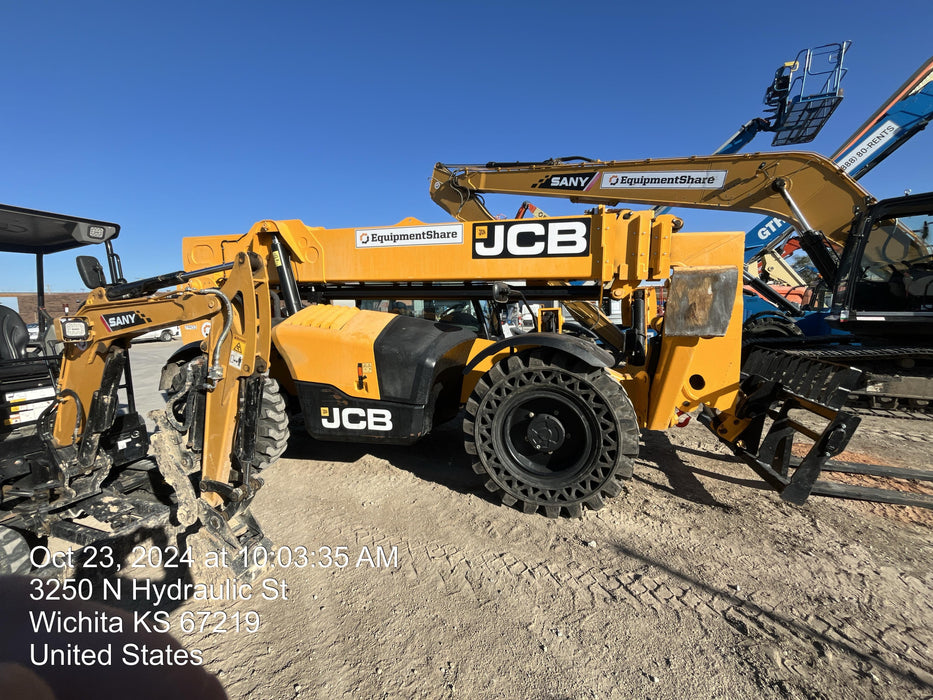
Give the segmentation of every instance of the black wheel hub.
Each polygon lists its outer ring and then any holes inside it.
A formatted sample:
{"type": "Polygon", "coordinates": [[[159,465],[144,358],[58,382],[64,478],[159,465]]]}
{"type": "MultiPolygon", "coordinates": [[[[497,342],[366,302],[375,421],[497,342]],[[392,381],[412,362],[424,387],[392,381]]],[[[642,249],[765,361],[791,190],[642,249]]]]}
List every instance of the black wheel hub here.
{"type": "Polygon", "coordinates": [[[539,452],[550,453],[560,448],[564,443],[566,436],[566,432],[560,420],[551,414],[540,414],[532,417],[528,425],[526,438],[533,448],[539,452]]]}
{"type": "Polygon", "coordinates": [[[512,472],[534,479],[550,481],[554,479],[562,480],[579,474],[594,457],[596,452],[594,426],[586,417],[591,412],[579,398],[561,388],[539,386],[531,388],[526,387],[511,394],[503,402],[497,415],[493,420],[494,440],[503,454],[508,456],[504,464],[512,472]]]}

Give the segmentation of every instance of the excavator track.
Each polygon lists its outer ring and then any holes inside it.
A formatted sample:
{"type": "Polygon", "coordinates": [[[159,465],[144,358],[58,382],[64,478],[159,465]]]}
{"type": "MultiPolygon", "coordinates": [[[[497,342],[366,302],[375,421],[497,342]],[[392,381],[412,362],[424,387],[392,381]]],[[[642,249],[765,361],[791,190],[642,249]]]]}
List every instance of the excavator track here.
{"type": "MultiPolygon", "coordinates": [[[[792,368],[794,358],[824,366],[829,373],[848,368],[858,369],[862,374],[862,379],[852,385],[845,402],[846,408],[861,415],[919,420],[933,420],[933,348],[912,344],[904,344],[893,346],[843,345],[834,338],[834,344],[828,345],[825,338],[768,338],[757,340],[745,346],[746,359],[752,350],[765,350],[783,355],[792,368]]],[[[754,373],[756,368],[743,365],[743,371],[754,373]]]]}
{"type": "Polygon", "coordinates": [[[863,371],[863,380],[848,395],[847,406],[863,414],[925,420],[933,420],[933,349],[914,345],[899,345],[882,347],[860,346],[843,346],[804,348],[786,348],[781,350],[789,355],[842,367],[856,367],[863,371]]]}

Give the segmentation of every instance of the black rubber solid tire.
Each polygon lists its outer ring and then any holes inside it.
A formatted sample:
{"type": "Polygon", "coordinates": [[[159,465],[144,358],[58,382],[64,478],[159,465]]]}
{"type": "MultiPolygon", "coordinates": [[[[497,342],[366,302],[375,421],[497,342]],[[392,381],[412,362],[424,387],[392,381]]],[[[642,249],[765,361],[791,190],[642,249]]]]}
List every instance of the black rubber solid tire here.
{"type": "Polygon", "coordinates": [[[634,409],[624,389],[604,369],[592,367],[561,352],[542,348],[510,356],[496,364],[481,378],[468,401],[463,426],[465,450],[472,456],[475,473],[488,476],[484,486],[499,496],[505,505],[520,505],[525,513],[535,513],[542,507],[547,517],[581,517],[584,505],[594,510],[603,507],[605,500],[621,493],[621,479],[630,478],[639,446],[639,431],[634,409]]]}
{"type": "MultiPolygon", "coordinates": [[[[285,451],[289,437],[289,420],[286,401],[276,380],[266,377],[260,407],[255,449],[256,463],[253,468],[260,470],[272,465],[285,451]]],[[[179,371],[168,393],[180,391],[185,374],[185,365],[189,363],[178,362],[179,371]]],[[[183,407],[187,393],[175,396],[174,405],[183,407]]],[[[176,420],[182,420],[183,416],[175,414],[176,420]]],[[[204,358],[198,358],[190,362],[199,362],[204,358]]]]}
{"type": "Polygon", "coordinates": [[[754,315],[743,324],[743,342],[747,343],[766,338],[778,338],[803,337],[803,331],[789,319],[782,316],[770,314],[764,315],[754,315]]]}
{"type": "Polygon", "coordinates": [[[31,570],[30,553],[30,548],[25,537],[19,532],[11,528],[0,526],[0,575],[25,575],[31,570]]]}

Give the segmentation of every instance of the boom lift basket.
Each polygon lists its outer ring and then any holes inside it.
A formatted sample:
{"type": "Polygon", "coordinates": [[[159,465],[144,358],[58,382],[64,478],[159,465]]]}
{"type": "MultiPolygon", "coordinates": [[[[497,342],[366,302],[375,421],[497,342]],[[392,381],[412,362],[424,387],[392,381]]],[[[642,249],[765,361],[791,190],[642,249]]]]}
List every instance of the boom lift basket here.
{"type": "Polygon", "coordinates": [[[839,42],[801,51],[794,61],[786,63],[776,72],[773,84],[767,89],[764,102],[774,114],[775,137],[772,142],[773,147],[811,142],[814,139],[843,99],[843,93],[840,84],[847,70],[843,67],[844,55],[851,42],[839,42]]]}

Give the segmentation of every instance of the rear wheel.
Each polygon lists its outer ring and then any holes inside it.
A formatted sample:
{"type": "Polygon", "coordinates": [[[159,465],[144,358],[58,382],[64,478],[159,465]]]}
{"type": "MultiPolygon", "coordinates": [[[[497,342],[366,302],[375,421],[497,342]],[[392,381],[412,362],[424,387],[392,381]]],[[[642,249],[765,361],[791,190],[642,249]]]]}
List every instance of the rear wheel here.
{"type": "Polygon", "coordinates": [[[524,512],[533,513],[543,507],[547,517],[581,517],[584,504],[593,510],[603,507],[606,498],[616,496],[621,490],[620,480],[631,476],[638,449],[639,432],[634,410],[625,390],[604,370],[594,368],[564,354],[538,350],[519,355],[513,355],[498,363],[481,379],[467,403],[464,424],[465,450],[472,455],[474,472],[487,476],[486,488],[500,496],[505,505],[521,505],[524,512]]]}

